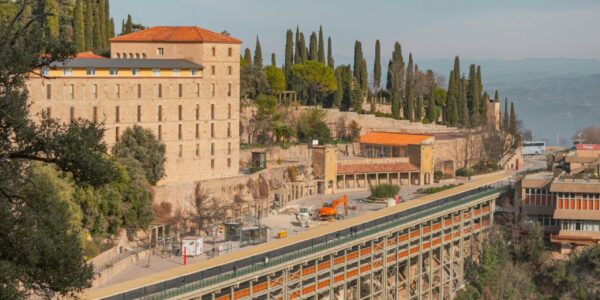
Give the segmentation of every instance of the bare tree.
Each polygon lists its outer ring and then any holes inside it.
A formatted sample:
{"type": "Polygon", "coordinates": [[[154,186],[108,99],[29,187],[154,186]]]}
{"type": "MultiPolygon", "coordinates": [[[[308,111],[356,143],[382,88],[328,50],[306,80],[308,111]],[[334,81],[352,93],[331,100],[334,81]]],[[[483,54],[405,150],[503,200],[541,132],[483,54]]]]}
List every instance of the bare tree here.
{"type": "Polygon", "coordinates": [[[202,188],[200,183],[196,183],[195,194],[194,192],[195,200],[196,213],[192,220],[198,225],[198,230],[203,231],[208,235],[210,234],[210,229],[216,224],[220,223],[225,220],[228,214],[229,207],[225,205],[222,205],[223,201],[215,197],[212,197],[206,193],[206,191],[202,188]]]}
{"type": "Polygon", "coordinates": [[[600,127],[588,127],[573,136],[574,140],[576,140],[581,139],[583,143],[590,144],[600,144],[600,127]]]}

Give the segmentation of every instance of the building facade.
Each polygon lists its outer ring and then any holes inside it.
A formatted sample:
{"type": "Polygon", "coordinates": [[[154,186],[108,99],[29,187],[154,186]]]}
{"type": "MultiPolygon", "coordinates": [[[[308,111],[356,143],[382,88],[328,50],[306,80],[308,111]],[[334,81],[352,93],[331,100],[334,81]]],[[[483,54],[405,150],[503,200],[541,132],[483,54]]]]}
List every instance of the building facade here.
{"type": "Polygon", "coordinates": [[[30,114],[40,117],[42,112],[66,122],[79,118],[102,122],[105,129],[104,139],[109,146],[114,145],[127,127],[138,125],[150,129],[166,146],[165,178],[158,185],[236,176],[239,172],[239,84],[240,40],[196,27],[154,27],[149,29],[111,39],[111,59],[90,55],[80,56],[54,64],[48,69],[38,70],[43,76],[32,76],[27,84],[30,96],[30,114]]]}
{"type": "Polygon", "coordinates": [[[566,245],[597,244],[600,240],[600,180],[555,178],[548,172],[528,175],[523,179],[521,191],[522,211],[528,221],[541,223],[547,233],[550,233],[552,242],[566,245]]]}

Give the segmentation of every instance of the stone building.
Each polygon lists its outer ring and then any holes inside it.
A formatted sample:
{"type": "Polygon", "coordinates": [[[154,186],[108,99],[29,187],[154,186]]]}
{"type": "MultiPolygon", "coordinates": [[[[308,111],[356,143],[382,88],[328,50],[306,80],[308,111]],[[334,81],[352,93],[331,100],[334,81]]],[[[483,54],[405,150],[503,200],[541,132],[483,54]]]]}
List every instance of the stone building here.
{"type": "Polygon", "coordinates": [[[149,129],[166,145],[167,159],[165,168],[166,176],[159,185],[237,176],[239,172],[239,92],[240,40],[197,27],[159,26],[111,39],[111,59],[87,54],[53,64],[50,68],[38,70],[43,76],[32,75],[27,84],[30,95],[30,113],[38,117],[42,111],[65,122],[78,118],[82,118],[102,122],[106,130],[104,138],[109,146],[113,145],[128,126],[139,125],[149,129]]]}

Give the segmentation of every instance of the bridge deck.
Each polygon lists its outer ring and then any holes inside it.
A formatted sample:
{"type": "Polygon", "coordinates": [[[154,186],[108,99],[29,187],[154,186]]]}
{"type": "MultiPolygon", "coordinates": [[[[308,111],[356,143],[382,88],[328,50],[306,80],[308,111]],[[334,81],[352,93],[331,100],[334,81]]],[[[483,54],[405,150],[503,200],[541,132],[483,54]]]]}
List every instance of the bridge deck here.
{"type": "Polygon", "coordinates": [[[425,196],[391,207],[368,213],[352,218],[314,228],[294,236],[242,249],[237,252],[202,261],[145,277],[139,278],[100,289],[89,291],[82,296],[86,299],[99,299],[111,297],[146,286],[150,286],[159,283],[194,274],[200,271],[213,269],[237,261],[242,261],[246,259],[253,259],[261,255],[265,255],[279,249],[285,249],[295,245],[301,248],[302,243],[310,242],[317,237],[326,237],[333,233],[346,231],[361,230],[360,226],[375,221],[392,217],[401,212],[413,209],[427,204],[463,193],[476,190],[484,186],[488,186],[509,179],[512,175],[505,172],[500,174],[487,177],[466,183],[460,186],[437,193],[425,196]]]}

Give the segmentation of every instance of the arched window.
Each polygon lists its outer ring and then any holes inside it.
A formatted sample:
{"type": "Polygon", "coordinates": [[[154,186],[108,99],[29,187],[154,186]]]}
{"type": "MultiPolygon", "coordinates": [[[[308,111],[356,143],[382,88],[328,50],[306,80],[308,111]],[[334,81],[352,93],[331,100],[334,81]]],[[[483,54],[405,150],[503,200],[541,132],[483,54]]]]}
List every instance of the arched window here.
{"type": "Polygon", "coordinates": [[[140,59],[140,54],[138,53],[135,54],[136,59],[140,59]]]}
{"type": "Polygon", "coordinates": [[[142,56],[143,59],[146,59],[147,57],[145,53],[143,53],[142,56]]]}
{"type": "Polygon", "coordinates": [[[120,59],[121,58],[121,54],[119,53],[117,53],[117,58],[120,59]]]}
{"type": "Polygon", "coordinates": [[[129,58],[131,59],[135,58],[134,57],[133,53],[129,53],[129,58]]]}

